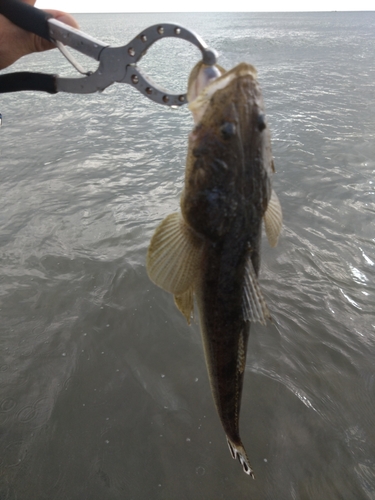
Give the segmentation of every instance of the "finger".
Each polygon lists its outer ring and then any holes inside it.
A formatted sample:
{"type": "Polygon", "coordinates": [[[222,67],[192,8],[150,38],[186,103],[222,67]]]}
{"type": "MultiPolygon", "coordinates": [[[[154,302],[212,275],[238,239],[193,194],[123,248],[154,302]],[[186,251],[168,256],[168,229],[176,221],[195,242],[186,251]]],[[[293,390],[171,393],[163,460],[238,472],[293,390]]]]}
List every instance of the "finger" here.
{"type": "Polygon", "coordinates": [[[56,19],[74,28],[79,29],[79,26],[77,22],[72,15],[69,14],[58,10],[46,9],[44,11],[50,14],[56,19]]]}
{"type": "MultiPolygon", "coordinates": [[[[31,34],[30,43],[31,43],[30,52],[39,52],[44,51],[55,48],[56,45],[36,35],[31,34]]],[[[67,13],[60,11],[56,10],[46,9],[45,12],[51,14],[53,18],[70,26],[77,29],[80,27],[74,17],[67,13]]],[[[33,2],[33,0],[28,0],[28,3],[33,2]]]]}

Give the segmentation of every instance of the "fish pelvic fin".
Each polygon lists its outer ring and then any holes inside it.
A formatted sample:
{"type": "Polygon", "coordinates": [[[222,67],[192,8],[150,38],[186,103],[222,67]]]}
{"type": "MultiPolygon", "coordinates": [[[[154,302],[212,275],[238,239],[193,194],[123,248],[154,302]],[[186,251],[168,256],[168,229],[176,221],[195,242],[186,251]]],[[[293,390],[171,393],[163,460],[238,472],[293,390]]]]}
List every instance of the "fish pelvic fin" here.
{"type": "Polygon", "coordinates": [[[190,287],[187,291],[182,294],[178,295],[174,295],[174,301],[176,306],[185,317],[189,325],[191,324],[191,320],[194,314],[194,300],[193,287],[190,287]]]}
{"type": "Polygon", "coordinates": [[[245,450],[242,444],[243,443],[238,444],[234,444],[227,436],[227,441],[229,449],[233,459],[239,458],[238,459],[242,466],[245,473],[249,475],[254,479],[255,479],[254,473],[252,468],[250,464],[245,450]]]}
{"type": "Polygon", "coordinates": [[[242,304],[244,321],[259,322],[265,326],[267,319],[271,320],[271,316],[261,290],[250,256],[248,255],[245,267],[245,278],[242,304]]]}
{"type": "Polygon", "coordinates": [[[193,308],[193,284],[199,272],[203,251],[204,242],[187,225],[182,217],[181,213],[175,213],[167,216],[156,229],[149,246],[146,263],[148,274],[151,280],[157,285],[175,296],[175,302],[178,308],[186,318],[189,324],[193,308]]]}
{"type": "Polygon", "coordinates": [[[280,203],[278,198],[274,190],[272,190],[270,199],[268,203],[267,209],[263,217],[265,225],[265,229],[268,241],[271,247],[276,247],[281,230],[282,226],[282,211],[280,203]]]}

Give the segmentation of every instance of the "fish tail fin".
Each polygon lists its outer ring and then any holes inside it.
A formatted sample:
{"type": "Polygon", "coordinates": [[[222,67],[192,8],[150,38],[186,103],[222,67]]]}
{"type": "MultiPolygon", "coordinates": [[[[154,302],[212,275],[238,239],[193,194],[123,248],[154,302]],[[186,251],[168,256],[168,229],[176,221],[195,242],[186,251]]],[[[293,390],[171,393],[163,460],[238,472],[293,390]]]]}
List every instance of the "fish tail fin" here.
{"type": "Polygon", "coordinates": [[[234,459],[238,458],[238,459],[242,466],[245,473],[249,475],[254,479],[255,479],[255,477],[244,447],[243,446],[241,442],[238,444],[234,444],[227,436],[227,441],[232,458],[234,459]]]}

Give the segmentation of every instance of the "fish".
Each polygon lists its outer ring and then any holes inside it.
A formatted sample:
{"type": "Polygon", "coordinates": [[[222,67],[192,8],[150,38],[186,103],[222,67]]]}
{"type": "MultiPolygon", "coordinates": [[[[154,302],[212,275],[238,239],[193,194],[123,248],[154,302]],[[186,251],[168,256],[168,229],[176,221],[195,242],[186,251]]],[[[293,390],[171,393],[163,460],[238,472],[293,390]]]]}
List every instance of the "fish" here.
{"type": "Polygon", "coordinates": [[[239,460],[245,473],[255,477],[239,433],[239,420],[248,341],[251,322],[259,322],[264,325],[271,317],[258,280],[260,265],[260,247],[263,221],[270,247],[276,247],[282,226],[282,212],[279,200],[272,187],[272,178],[275,171],[271,147],[270,131],[266,119],[262,95],[255,67],[243,62],[227,72],[219,66],[211,67],[198,63],[191,72],[188,87],[189,108],[193,115],[194,127],[189,136],[184,185],[180,201],[180,210],[167,216],[154,231],[148,250],[146,264],[149,277],[158,286],[174,295],[175,304],[189,324],[194,316],[194,300],[197,306],[207,368],[212,394],[232,457],[239,460]]]}

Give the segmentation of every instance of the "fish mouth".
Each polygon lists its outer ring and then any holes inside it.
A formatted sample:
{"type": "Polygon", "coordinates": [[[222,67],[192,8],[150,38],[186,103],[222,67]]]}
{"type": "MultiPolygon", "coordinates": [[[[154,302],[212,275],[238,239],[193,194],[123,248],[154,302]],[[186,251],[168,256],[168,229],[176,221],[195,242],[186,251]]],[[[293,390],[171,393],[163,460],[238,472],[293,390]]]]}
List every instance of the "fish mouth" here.
{"type": "Polygon", "coordinates": [[[187,97],[189,103],[196,99],[203,89],[223,74],[224,70],[216,66],[209,66],[204,64],[198,63],[193,69],[189,78],[187,97]]]}
{"type": "Polygon", "coordinates": [[[188,108],[193,114],[195,125],[199,122],[203,116],[207,108],[212,97],[216,91],[224,89],[233,83],[233,81],[239,78],[249,76],[255,80],[257,77],[257,71],[251,64],[242,63],[241,64],[229,71],[214,79],[206,86],[194,100],[189,103],[188,108]]]}

